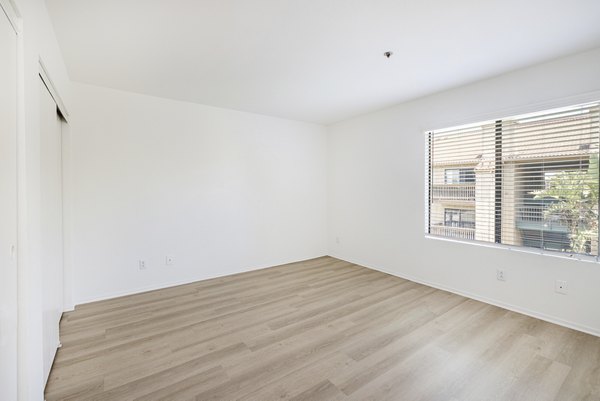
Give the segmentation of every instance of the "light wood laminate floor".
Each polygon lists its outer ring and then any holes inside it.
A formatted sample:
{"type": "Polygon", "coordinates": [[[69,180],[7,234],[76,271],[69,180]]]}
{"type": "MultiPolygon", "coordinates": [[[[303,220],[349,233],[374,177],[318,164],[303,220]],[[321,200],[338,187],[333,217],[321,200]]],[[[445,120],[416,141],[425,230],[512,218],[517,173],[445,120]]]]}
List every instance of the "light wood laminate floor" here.
{"type": "Polygon", "coordinates": [[[255,400],[259,401],[280,400],[443,400],[447,401],[486,400],[600,400],[600,338],[588,335],[506,310],[328,257],[327,257],[79,306],[63,317],[61,324],[62,347],[58,352],[46,390],[46,400],[255,400]]]}

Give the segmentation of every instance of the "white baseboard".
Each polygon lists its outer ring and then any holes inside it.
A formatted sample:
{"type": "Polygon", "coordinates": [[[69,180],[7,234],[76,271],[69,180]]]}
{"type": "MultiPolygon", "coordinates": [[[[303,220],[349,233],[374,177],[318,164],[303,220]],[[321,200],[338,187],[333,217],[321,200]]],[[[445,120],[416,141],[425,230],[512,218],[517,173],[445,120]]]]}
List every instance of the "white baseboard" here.
{"type": "Polygon", "coordinates": [[[253,267],[237,270],[223,274],[210,276],[202,276],[167,282],[160,283],[119,291],[108,293],[93,297],[79,299],[75,304],[71,310],[74,310],[75,306],[124,296],[133,295],[145,292],[163,289],[192,283],[207,280],[233,275],[247,272],[260,270],[282,265],[293,263],[297,263],[314,259],[327,256],[325,253],[321,255],[312,257],[305,259],[284,261],[266,266],[253,267]]]}
{"type": "Polygon", "coordinates": [[[419,278],[390,271],[370,265],[361,261],[347,259],[343,257],[330,254],[331,257],[355,264],[374,270],[398,277],[417,283],[438,289],[446,291],[508,310],[519,313],[581,332],[600,337],[600,330],[592,327],[573,322],[515,305],[510,304],[478,294],[467,292],[441,284],[419,278]]]}
{"type": "MultiPolygon", "coordinates": [[[[106,293],[98,296],[90,297],[84,297],[76,302],[76,306],[94,302],[96,302],[126,296],[138,294],[146,292],[168,288],[192,283],[198,281],[206,280],[226,276],[224,275],[220,275],[216,276],[194,278],[172,281],[137,287],[125,290],[106,293]]],[[[240,271],[229,274],[237,274],[245,271],[240,271]]]]}

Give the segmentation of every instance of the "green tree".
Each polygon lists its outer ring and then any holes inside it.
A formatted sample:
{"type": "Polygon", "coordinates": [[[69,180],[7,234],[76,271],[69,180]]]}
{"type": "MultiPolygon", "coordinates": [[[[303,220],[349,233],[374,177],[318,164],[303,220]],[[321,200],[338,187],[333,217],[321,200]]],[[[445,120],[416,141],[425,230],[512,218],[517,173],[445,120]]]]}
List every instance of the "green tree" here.
{"type": "Polygon", "coordinates": [[[551,178],[546,188],[542,190],[531,192],[535,195],[534,199],[551,200],[550,205],[544,210],[544,218],[557,220],[569,228],[571,252],[580,253],[591,253],[591,242],[598,240],[598,217],[599,173],[599,164],[598,155],[592,155],[589,159],[588,169],[562,171],[551,178]]]}

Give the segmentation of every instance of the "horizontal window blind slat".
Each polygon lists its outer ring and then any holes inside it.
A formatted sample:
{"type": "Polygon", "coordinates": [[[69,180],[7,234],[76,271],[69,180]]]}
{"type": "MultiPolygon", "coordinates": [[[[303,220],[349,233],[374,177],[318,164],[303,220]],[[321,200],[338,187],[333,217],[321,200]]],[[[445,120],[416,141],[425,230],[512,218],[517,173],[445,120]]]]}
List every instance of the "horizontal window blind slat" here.
{"type": "Polygon", "coordinates": [[[598,162],[600,143],[600,108],[597,102],[589,104],[478,123],[467,126],[431,131],[429,139],[428,184],[428,232],[433,235],[574,253],[598,255],[598,201],[599,183],[598,162]]]}

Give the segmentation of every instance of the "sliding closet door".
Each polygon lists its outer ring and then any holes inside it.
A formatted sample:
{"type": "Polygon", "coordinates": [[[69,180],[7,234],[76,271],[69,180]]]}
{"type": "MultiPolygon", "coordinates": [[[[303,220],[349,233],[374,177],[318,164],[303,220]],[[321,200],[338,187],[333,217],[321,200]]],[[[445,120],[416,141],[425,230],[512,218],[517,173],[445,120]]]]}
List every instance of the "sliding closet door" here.
{"type": "Polygon", "coordinates": [[[16,254],[17,234],[17,197],[16,142],[17,68],[16,47],[17,35],[0,7],[0,400],[16,400],[17,366],[17,274],[16,254]]]}
{"type": "Polygon", "coordinates": [[[43,82],[40,80],[40,119],[41,195],[41,256],[43,287],[43,334],[44,374],[47,379],[59,342],[59,323],[63,309],[63,247],[62,206],[62,151],[61,128],[62,122],[57,111],[56,104],[43,82]]]}
{"type": "Polygon", "coordinates": [[[17,277],[16,252],[17,234],[17,192],[16,181],[17,177],[16,162],[16,115],[17,94],[16,85],[17,81],[16,34],[8,20],[0,8],[0,168],[0,325],[0,400],[16,399],[17,367],[17,277]]]}

